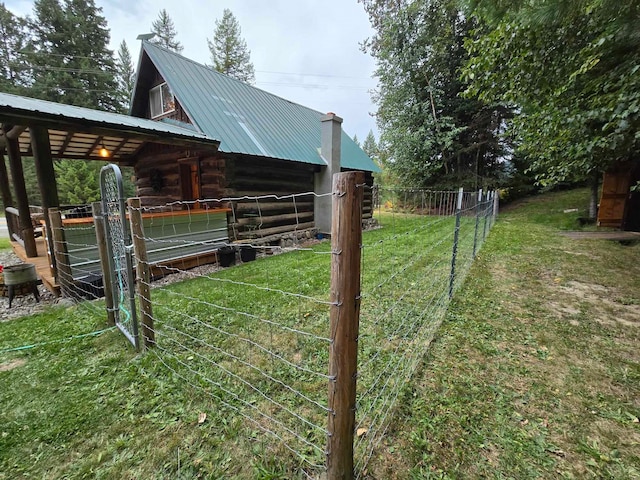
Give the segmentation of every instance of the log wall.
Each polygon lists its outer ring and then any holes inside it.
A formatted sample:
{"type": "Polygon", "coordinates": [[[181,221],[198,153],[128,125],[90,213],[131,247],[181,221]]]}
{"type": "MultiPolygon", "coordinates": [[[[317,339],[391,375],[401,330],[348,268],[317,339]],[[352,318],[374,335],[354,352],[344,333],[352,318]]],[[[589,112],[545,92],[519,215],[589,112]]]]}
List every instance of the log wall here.
{"type": "Polygon", "coordinates": [[[226,185],[225,194],[230,197],[243,197],[272,196],[258,200],[237,200],[231,203],[232,215],[230,227],[230,237],[236,240],[246,240],[313,228],[314,196],[310,195],[302,197],[279,199],[272,197],[313,192],[315,166],[296,162],[238,156],[232,156],[226,160],[226,185]]]}
{"type": "MultiPolygon", "coordinates": [[[[225,170],[225,161],[218,153],[191,151],[186,151],[177,147],[151,145],[139,154],[135,167],[137,196],[141,197],[142,206],[160,206],[170,202],[186,200],[192,200],[183,198],[183,189],[180,173],[180,162],[199,163],[200,167],[200,185],[202,198],[221,198],[224,194],[225,170]]],[[[224,205],[211,205],[218,208],[224,205]]]]}

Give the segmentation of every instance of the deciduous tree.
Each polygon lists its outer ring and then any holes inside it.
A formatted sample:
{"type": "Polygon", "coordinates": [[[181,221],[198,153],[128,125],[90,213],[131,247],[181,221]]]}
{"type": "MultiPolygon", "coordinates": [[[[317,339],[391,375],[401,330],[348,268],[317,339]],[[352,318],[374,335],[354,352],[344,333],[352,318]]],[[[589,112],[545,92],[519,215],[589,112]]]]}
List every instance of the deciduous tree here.
{"type": "Polygon", "coordinates": [[[501,173],[505,145],[498,135],[508,110],[500,105],[488,104],[475,98],[464,98],[460,95],[467,87],[460,79],[460,68],[467,59],[463,44],[474,24],[472,19],[460,10],[455,0],[428,0],[424,1],[400,0],[389,2],[382,0],[362,0],[376,34],[365,43],[365,49],[376,58],[379,87],[374,97],[378,107],[376,114],[382,142],[390,152],[389,166],[404,186],[454,188],[461,185],[472,187],[494,185],[501,173]]]}
{"type": "MultiPolygon", "coordinates": [[[[511,129],[520,141],[520,150],[530,161],[539,181],[548,184],[592,178],[596,181],[602,171],[615,162],[622,160],[638,160],[640,120],[640,3],[634,0],[591,0],[528,2],[493,0],[473,1],[475,15],[481,20],[477,38],[467,40],[466,47],[470,56],[464,70],[465,77],[470,83],[469,93],[489,102],[498,101],[518,109],[511,129]]],[[[593,190],[591,216],[595,215],[597,189],[593,190]]]]}

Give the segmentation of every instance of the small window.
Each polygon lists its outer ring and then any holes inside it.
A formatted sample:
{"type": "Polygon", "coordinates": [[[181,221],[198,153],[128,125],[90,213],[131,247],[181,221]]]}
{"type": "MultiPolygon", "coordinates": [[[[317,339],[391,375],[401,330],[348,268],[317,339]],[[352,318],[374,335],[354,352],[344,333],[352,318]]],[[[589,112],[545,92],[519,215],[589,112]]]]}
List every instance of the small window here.
{"type": "Polygon", "coordinates": [[[167,84],[164,83],[151,89],[149,95],[151,118],[155,118],[175,110],[175,102],[174,97],[167,84]]]}

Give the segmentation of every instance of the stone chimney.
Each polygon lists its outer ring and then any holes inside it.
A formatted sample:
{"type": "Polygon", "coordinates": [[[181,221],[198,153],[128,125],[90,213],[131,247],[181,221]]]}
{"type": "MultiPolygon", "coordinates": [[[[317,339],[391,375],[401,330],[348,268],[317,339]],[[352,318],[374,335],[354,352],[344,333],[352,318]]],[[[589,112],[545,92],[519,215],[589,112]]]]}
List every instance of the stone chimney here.
{"type": "MultiPolygon", "coordinates": [[[[341,126],[343,119],[331,112],[321,118],[321,143],[320,154],[327,165],[326,167],[321,167],[321,171],[315,174],[315,194],[321,194],[330,193],[332,190],[333,174],[340,172],[341,158],[341,140],[342,130],[341,126]]],[[[315,197],[314,212],[315,225],[319,233],[328,234],[331,232],[332,215],[332,196],[315,197]]]]}

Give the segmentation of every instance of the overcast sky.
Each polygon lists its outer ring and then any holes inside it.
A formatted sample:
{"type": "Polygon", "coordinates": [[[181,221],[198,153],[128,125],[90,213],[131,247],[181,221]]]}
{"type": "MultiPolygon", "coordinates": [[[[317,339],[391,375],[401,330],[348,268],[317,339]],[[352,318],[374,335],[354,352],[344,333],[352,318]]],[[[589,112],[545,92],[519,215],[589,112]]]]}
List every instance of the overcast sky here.
{"type": "MultiPolygon", "coordinates": [[[[362,142],[371,128],[378,138],[375,120],[370,114],[376,110],[370,99],[370,91],[377,85],[372,75],[375,65],[374,60],[360,50],[360,43],[373,34],[367,16],[358,0],[194,0],[170,1],[166,0],[96,0],[97,6],[101,7],[111,32],[111,48],[116,51],[122,39],[126,41],[136,64],[139,52],[138,33],[148,33],[161,8],[165,8],[174,22],[178,39],[184,47],[182,55],[201,63],[211,64],[206,38],[212,39],[216,20],[221,18],[224,8],[229,8],[238,19],[256,71],[256,86],[272,93],[322,112],[334,112],[344,119],[343,128],[352,137],[355,133],[362,142]]],[[[33,0],[4,0],[6,8],[22,16],[32,14],[33,0]]]]}

